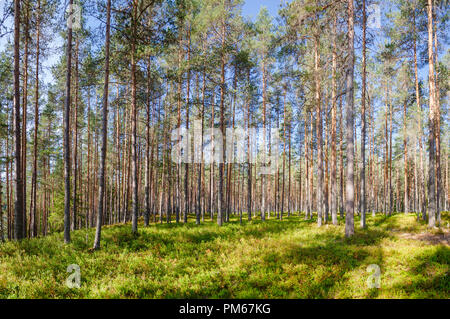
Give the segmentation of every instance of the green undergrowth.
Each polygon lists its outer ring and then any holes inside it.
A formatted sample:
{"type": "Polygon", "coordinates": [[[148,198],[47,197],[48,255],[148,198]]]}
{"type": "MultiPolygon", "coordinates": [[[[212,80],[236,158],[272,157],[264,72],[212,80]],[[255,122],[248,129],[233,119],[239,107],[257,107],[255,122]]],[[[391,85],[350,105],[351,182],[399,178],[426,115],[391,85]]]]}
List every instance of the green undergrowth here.
{"type": "Polygon", "coordinates": [[[356,235],[349,239],[344,238],[344,223],[341,219],[338,226],[328,225],[318,228],[315,220],[305,220],[296,215],[278,221],[272,217],[264,222],[257,220],[240,222],[235,216],[221,227],[209,220],[197,226],[192,218],[188,224],[151,224],[148,228],[139,223],[139,235],[133,237],[130,224],[103,227],[101,250],[91,251],[95,229],[72,231],[72,242],[67,245],[63,243],[63,235],[59,233],[42,238],[0,244],[0,298],[450,298],[449,262],[450,258],[449,246],[432,240],[448,234],[447,222],[450,215],[442,212],[442,229],[427,230],[425,222],[417,222],[414,214],[399,213],[389,217],[379,214],[375,217],[368,216],[367,228],[363,230],[359,228],[359,217],[355,218],[356,235]],[[68,277],[67,267],[72,264],[79,265],[81,273],[81,288],[70,288],[65,284],[68,277]],[[379,265],[381,288],[369,288],[367,282],[372,273],[366,268],[372,264],[379,265]]]}

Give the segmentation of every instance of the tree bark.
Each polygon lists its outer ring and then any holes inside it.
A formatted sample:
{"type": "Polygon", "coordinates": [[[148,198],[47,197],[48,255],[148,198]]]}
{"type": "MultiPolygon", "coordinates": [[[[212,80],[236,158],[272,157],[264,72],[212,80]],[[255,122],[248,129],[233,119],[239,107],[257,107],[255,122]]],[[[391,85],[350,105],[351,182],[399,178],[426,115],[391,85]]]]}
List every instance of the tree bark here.
{"type": "Polygon", "coordinates": [[[429,100],[429,124],[430,128],[429,139],[429,165],[428,188],[428,226],[431,228],[436,226],[436,213],[437,209],[436,192],[436,149],[435,140],[436,134],[436,123],[435,96],[436,98],[435,85],[434,61],[433,50],[433,0],[428,0],[427,10],[428,22],[428,54],[429,76],[429,89],[430,93],[429,100]]]}
{"type": "MultiPolygon", "coordinates": [[[[64,208],[64,239],[65,243],[69,243],[71,239],[70,236],[70,204],[71,200],[70,183],[71,168],[70,151],[70,112],[71,90],[71,76],[72,54],[72,25],[68,24],[67,44],[66,53],[67,62],[65,95],[64,112],[64,173],[65,185],[64,208]]],[[[69,0],[69,5],[71,9],[73,5],[73,0],[69,0]]]]}
{"type": "Polygon", "coordinates": [[[346,213],[345,236],[350,237],[354,235],[354,141],[353,137],[354,127],[354,98],[353,94],[354,86],[353,88],[354,66],[354,13],[353,0],[348,0],[348,50],[346,80],[346,134],[347,148],[346,152],[347,156],[346,187],[346,213]]]}
{"type": "Polygon", "coordinates": [[[109,64],[110,56],[110,31],[111,9],[111,0],[107,0],[106,34],[105,41],[105,74],[103,98],[102,131],[101,154],[99,178],[99,191],[98,204],[96,228],[96,232],[93,249],[100,249],[102,221],[102,214],[104,206],[105,182],[106,159],[107,151],[107,127],[108,105],[109,83],[109,76],[110,68],[109,64]]]}
{"type": "Polygon", "coordinates": [[[29,237],[30,230],[27,227],[27,182],[26,184],[27,176],[27,172],[26,168],[27,164],[27,135],[28,91],[28,67],[29,45],[29,8],[30,4],[28,0],[23,1],[25,8],[25,21],[24,34],[25,42],[24,40],[23,71],[23,80],[22,113],[22,154],[22,168],[23,190],[23,227],[24,237],[29,237]]]}
{"type": "Polygon", "coordinates": [[[40,0],[37,1],[36,24],[36,67],[35,90],[35,105],[34,112],[35,116],[34,127],[33,157],[32,189],[32,194],[30,212],[30,228],[31,232],[29,236],[34,237],[38,235],[37,224],[36,220],[37,216],[36,214],[37,198],[37,158],[38,136],[39,114],[39,69],[40,47],[40,15],[41,13],[40,0]]]}
{"type": "Polygon", "coordinates": [[[336,149],[336,85],[336,70],[337,66],[336,41],[336,22],[337,18],[334,16],[333,27],[333,41],[332,64],[332,106],[331,139],[331,202],[331,213],[332,221],[333,225],[337,225],[337,192],[336,169],[337,164],[336,149]]]}
{"type": "Polygon", "coordinates": [[[138,0],[133,0],[132,25],[131,54],[131,71],[132,93],[132,100],[131,121],[132,125],[131,144],[132,170],[131,174],[132,182],[132,233],[137,235],[138,229],[138,212],[139,208],[138,195],[138,173],[137,150],[137,95],[136,90],[137,90],[136,67],[136,45],[138,9],[138,0]]]}
{"type": "Polygon", "coordinates": [[[366,128],[366,103],[365,105],[366,99],[366,18],[366,4],[365,0],[363,0],[363,38],[362,73],[362,111],[361,109],[362,114],[361,123],[362,121],[361,134],[361,175],[360,179],[361,189],[360,195],[361,209],[361,219],[360,223],[362,229],[366,227],[366,189],[365,168],[366,164],[365,159],[366,128]]]}
{"type": "Polygon", "coordinates": [[[77,227],[78,203],[78,185],[77,181],[78,171],[78,97],[79,75],[79,37],[77,34],[75,44],[75,73],[74,104],[74,108],[72,112],[74,117],[72,125],[73,125],[73,163],[73,194],[72,198],[73,200],[73,204],[71,224],[71,231],[75,230],[77,227]]]}

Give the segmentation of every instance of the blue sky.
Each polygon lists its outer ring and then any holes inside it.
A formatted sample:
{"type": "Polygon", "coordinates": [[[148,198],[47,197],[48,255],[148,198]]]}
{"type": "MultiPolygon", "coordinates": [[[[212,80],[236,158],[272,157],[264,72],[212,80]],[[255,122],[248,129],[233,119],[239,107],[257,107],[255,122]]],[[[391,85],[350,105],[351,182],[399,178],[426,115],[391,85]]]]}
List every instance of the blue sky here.
{"type": "MultiPolygon", "coordinates": [[[[261,8],[261,7],[265,6],[274,19],[278,15],[278,11],[280,6],[281,0],[244,0],[242,11],[243,17],[249,17],[253,20],[256,18],[261,8]]],[[[53,56],[51,56],[43,63],[47,67],[44,72],[45,74],[46,82],[51,81],[51,76],[48,68],[53,64],[57,62],[53,56]]],[[[6,44],[7,37],[2,37],[4,38],[0,38],[0,48],[6,44]]],[[[2,14],[5,0],[0,0],[0,14],[2,14]]],[[[55,40],[59,43],[61,39],[57,36],[55,40]]]]}
{"type": "MultiPolygon", "coordinates": [[[[281,3],[290,2],[287,0],[243,0],[242,13],[244,17],[249,17],[254,21],[262,7],[266,7],[271,15],[275,20],[278,15],[278,11],[281,3]]],[[[51,55],[44,62],[44,74],[45,82],[49,82],[52,78],[49,71],[50,66],[57,62],[55,56],[51,55]]],[[[13,36],[11,34],[0,39],[0,51],[7,41],[7,38],[13,36]]],[[[420,71],[420,77],[426,80],[427,72],[427,68],[423,67],[420,71]]],[[[57,35],[54,40],[55,45],[60,46],[62,41],[62,39],[57,35]]],[[[0,16],[3,12],[3,8],[5,4],[5,0],[0,0],[0,16]]],[[[448,49],[447,45],[446,48],[440,52],[441,56],[448,49]]],[[[12,22],[11,21],[7,21],[7,24],[12,22]]]]}
{"type": "Polygon", "coordinates": [[[268,9],[269,13],[274,17],[276,17],[280,6],[281,1],[279,0],[267,0],[263,1],[259,0],[246,0],[245,2],[244,0],[243,10],[242,12],[244,16],[248,16],[252,18],[253,19],[257,16],[259,12],[261,7],[264,6],[268,9]]]}

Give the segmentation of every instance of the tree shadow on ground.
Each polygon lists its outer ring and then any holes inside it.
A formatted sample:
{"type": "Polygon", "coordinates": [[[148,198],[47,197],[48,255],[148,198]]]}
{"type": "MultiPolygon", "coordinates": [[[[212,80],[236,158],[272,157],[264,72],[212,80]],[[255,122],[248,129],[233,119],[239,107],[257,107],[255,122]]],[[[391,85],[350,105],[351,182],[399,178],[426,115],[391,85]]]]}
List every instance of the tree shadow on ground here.
{"type": "Polygon", "coordinates": [[[450,262],[450,250],[447,246],[439,245],[437,249],[420,255],[416,257],[409,267],[408,272],[409,277],[407,281],[392,286],[389,289],[393,291],[403,291],[411,298],[442,298],[446,299],[450,298],[450,270],[449,266],[450,262]]]}
{"type": "MultiPolygon", "coordinates": [[[[288,269],[300,265],[303,270],[298,273],[280,275],[280,280],[272,280],[269,286],[261,287],[261,282],[253,283],[254,288],[263,289],[270,291],[279,291],[279,295],[270,295],[274,297],[291,298],[333,298],[338,289],[344,289],[351,276],[352,271],[363,266],[365,271],[370,264],[378,264],[382,270],[384,265],[382,249],[379,245],[384,238],[389,237],[388,232],[372,231],[370,235],[370,240],[365,244],[372,247],[364,248],[362,242],[367,241],[367,235],[358,232],[352,239],[345,240],[345,244],[336,239],[336,234],[324,233],[315,235],[310,240],[319,244],[305,246],[300,243],[291,243],[287,247],[283,246],[283,250],[262,257],[262,268],[275,272],[274,265],[283,269],[288,269]],[[281,292],[278,286],[282,280],[292,280],[293,275],[298,284],[285,288],[281,292]]],[[[361,277],[361,286],[366,292],[365,297],[374,298],[378,296],[380,290],[367,288],[366,282],[369,273],[365,273],[361,277]]],[[[260,297],[258,294],[252,297],[260,297]]]]}

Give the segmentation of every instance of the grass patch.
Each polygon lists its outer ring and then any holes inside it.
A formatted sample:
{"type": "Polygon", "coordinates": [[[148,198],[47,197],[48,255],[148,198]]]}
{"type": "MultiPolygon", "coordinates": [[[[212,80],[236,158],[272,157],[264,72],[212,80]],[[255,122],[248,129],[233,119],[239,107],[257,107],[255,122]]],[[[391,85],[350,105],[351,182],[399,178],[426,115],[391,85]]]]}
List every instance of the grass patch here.
{"type": "MultiPolygon", "coordinates": [[[[138,236],[132,236],[130,224],[104,227],[100,251],[90,251],[94,237],[94,229],[72,232],[72,244],[63,244],[63,235],[59,233],[43,238],[0,244],[0,298],[446,298],[450,298],[449,264],[450,250],[447,245],[430,243],[405,234],[420,234],[428,232],[425,224],[416,222],[416,214],[399,214],[388,217],[379,214],[375,218],[368,216],[367,229],[360,230],[357,216],[355,220],[356,235],[350,239],[344,239],[343,220],[339,226],[328,225],[318,228],[315,222],[305,221],[297,216],[286,217],[281,221],[272,218],[263,222],[256,220],[240,225],[237,217],[220,228],[211,220],[196,226],[191,219],[189,224],[152,224],[145,229],[141,223],[138,236]],[[68,276],[67,267],[71,264],[79,264],[81,271],[81,288],[68,288],[65,283],[68,276]],[[367,270],[369,264],[378,264],[381,270],[381,289],[368,288],[367,281],[370,274],[367,270]]],[[[447,212],[442,215],[445,221],[449,220],[447,212]]],[[[432,230],[437,234],[442,231],[432,230]]]]}

